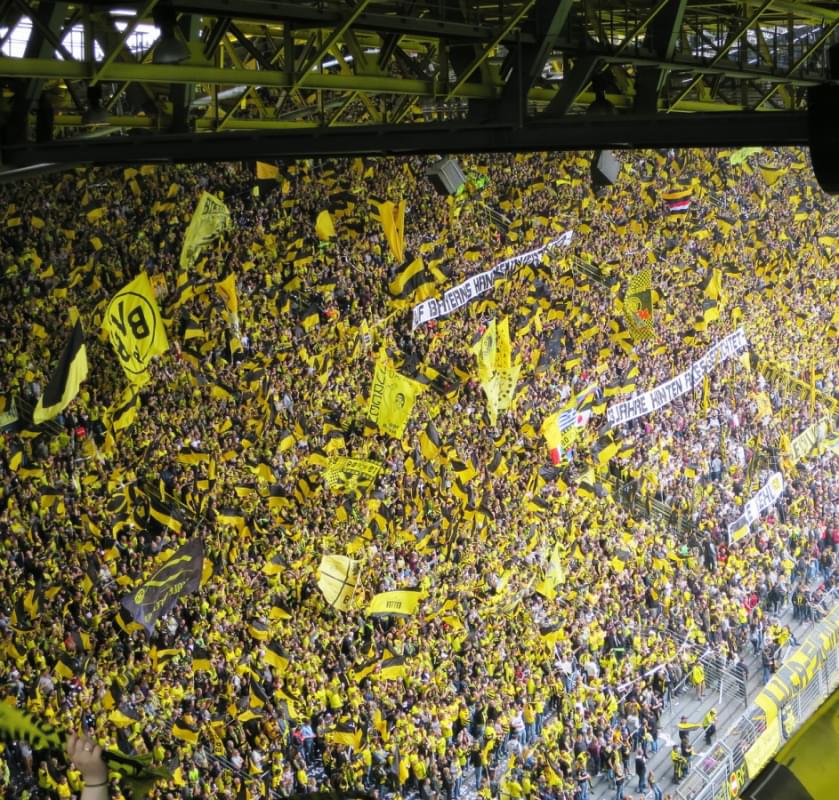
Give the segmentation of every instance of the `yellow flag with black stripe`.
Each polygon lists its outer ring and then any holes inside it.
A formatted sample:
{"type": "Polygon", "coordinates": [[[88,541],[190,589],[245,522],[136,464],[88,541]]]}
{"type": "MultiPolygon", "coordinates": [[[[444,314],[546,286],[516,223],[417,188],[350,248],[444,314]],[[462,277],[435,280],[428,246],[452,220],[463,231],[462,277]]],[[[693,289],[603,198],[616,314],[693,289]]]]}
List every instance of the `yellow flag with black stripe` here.
{"type": "Polygon", "coordinates": [[[318,568],[318,585],[327,603],[337,610],[346,611],[350,610],[352,598],[358,581],[360,566],[360,562],[341,555],[324,555],[318,568]]]}
{"type": "Polygon", "coordinates": [[[122,606],[131,616],[135,622],[142,625],[150,635],[157,619],[168,612],[175,604],[180,597],[195,591],[199,588],[203,567],[203,544],[198,538],[185,544],[174,554],[148,579],[137,589],[122,599],[122,606]]]}
{"type": "Polygon", "coordinates": [[[142,272],[139,276],[122,288],[110,301],[105,312],[102,328],[109,337],[115,352],[129,380],[136,384],[143,384],[147,381],[151,358],[168,350],[168,341],[161,314],[146,272],[142,272]]]}
{"type": "Polygon", "coordinates": [[[47,386],[33,413],[33,422],[39,423],[52,419],[67,407],[78,394],[81,382],[86,379],[88,371],[87,353],[81,322],[77,319],[47,386]]]}
{"type": "Polygon", "coordinates": [[[647,268],[632,276],[624,301],[624,313],[627,326],[634,340],[641,341],[651,338],[654,334],[652,296],[652,268],[647,268]]]}

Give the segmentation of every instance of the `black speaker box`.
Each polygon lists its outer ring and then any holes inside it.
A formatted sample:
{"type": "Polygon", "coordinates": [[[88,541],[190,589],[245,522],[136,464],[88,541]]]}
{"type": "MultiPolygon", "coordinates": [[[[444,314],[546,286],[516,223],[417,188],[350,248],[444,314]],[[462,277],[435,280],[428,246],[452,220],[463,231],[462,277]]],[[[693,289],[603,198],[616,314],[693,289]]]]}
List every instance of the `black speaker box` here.
{"type": "Polygon", "coordinates": [[[610,150],[603,150],[596,153],[591,165],[592,181],[594,188],[609,186],[615,183],[618,177],[620,170],[620,162],[617,161],[610,150]]]}
{"type": "Polygon", "coordinates": [[[426,171],[426,175],[439,194],[446,195],[455,195],[464,184],[466,180],[465,176],[458,162],[453,159],[447,158],[442,158],[430,166],[426,171]]]}

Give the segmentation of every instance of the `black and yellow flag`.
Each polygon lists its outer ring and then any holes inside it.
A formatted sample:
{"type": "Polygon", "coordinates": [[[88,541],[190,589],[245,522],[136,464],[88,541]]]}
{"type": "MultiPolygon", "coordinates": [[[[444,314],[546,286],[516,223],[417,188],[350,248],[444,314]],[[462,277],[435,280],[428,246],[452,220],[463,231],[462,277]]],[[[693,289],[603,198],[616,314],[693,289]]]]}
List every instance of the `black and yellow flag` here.
{"type": "Polygon", "coordinates": [[[386,357],[382,356],[377,362],[371,388],[367,411],[367,418],[378,427],[380,431],[401,440],[413,408],[416,397],[425,389],[425,385],[402,375],[388,365],[386,357]]]}
{"type": "Polygon", "coordinates": [[[203,192],[199,200],[185,235],[180,256],[180,266],[184,269],[190,268],[197,260],[200,251],[225,229],[229,228],[231,224],[230,213],[225,204],[220,200],[207,192],[203,192]]]}
{"type": "Polygon", "coordinates": [[[109,337],[114,349],[129,380],[136,384],[143,384],[147,381],[151,357],[168,351],[168,341],[161,314],[147,275],[144,271],[115,295],[107,306],[102,327],[109,337]]]}
{"type": "Polygon", "coordinates": [[[150,635],[157,619],[168,612],[181,596],[194,592],[199,588],[203,567],[203,543],[197,539],[185,544],[160,568],[138,588],[122,599],[122,605],[131,615],[135,622],[142,625],[150,635]]]}
{"type": "Polygon", "coordinates": [[[357,498],[367,493],[382,468],[380,463],[368,460],[339,456],[329,458],[324,475],[324,479],[329,489],[337,493],[351,494],[357,498]]]}
{"type": "Polygon", "coordinates": [[[47,386],[33,413],[33,422],[40,423],[52,419],[67,407],[78,394],[81,382],[86,379],[88,370],[87,354],[81,322],[77,319],[47,386]]]}
{"type": "Polygon", "coordinates": [[[341,555],[324,555],[318,568],[318,585],[327,603],[337,610],[346,611],[350,609],[351,600],[357,584],[360,567],[360,562],[341,555]]]}
{"type": "Polygon", "coordinates": [[[433,296],[436,285],[445,281],[445,276],[437,267],[426,266],[421,256],[408,253],[404,262],[396,271],[388,286],[389,291],[392,296],[401,300],[421,301],[433,296]]]}
{"type": "Polygon", "coordinates": [[[187,723],[184,719],[173,721],[171,732],[173,736],[195,746],[198,741],[199,730],[197,726],[187,723]]]}
{"type": "Polygon", "coordinates": [[[627,326],[634,340],[641,341],[650,338],[654,335],[652,296],[652,272],[649,267],[632,276],[627,293],[624,299],[624,312],[627,326]]]}
{"type": "Polygon", "coordinates": [[[403,590],[386,592],[375,595],[368,606],[365,612],[367,616],[399,616],[404,617],[411,616],[416,612],[423,593],[415,590],[403,590]]]}

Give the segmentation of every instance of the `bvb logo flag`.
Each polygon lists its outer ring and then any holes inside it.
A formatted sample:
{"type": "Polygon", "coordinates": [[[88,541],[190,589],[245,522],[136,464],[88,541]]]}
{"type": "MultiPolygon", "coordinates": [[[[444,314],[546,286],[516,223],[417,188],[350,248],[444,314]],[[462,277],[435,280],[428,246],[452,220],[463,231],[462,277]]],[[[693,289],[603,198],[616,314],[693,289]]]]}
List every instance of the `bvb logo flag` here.
{"type": "Polygon", "coordinates": [[[131,615],[135,622],[143,626],[150,635],[158,618],[170,611],[180,597],[196,591],[200,584],[203,568],[203,543],[197,539],[184,545],[161,567],[139,587],[123,598],[122,605],[131,615]]]}
{"type": "Polygon", "coordinates": [[[473,343],[470,349],[477,358],[478,374],[481,381],[486,381],[490,380],[496,364],[497,348],[497,329],[496,320],[493,319],[479,337],[473,343]]]}
{"type": "Polygon", "coordinates": [[[180,265],[183,269],[187,269],[195,263],[201,250],[223,231],[231,226],[230,213],[225,204],[220,200],[207,192],[203,192],[185,234],[180,257],[180,265]]]}
{"type": "Polygon", "coordinates": [[[360,562],[341,555],[324,555],[318,569],[318,585],[327,603],[332,607],[341,611],[348,611],[357,584],[360,567],[360,562]]]}
{"type": "Polygon", "coordinates": [[[356,497],[363,496],[372,485],[381,469],[380,463],[372,461],[341,456],[330,459],[324,474],[324,479],[328,487],[335,492],[343,494],[352,494],[356,497]]]}
{"type": "Polygon", "coordinates": [[[624,309],[627,326],[636,341],[644,340],[652,337],[654,333],[653,322],[651,275],[651,268],[646,268],[632,277],[624,302],[624,309]]]}
{"type": "Polygon", "coordinates": [[[367,418],[378,426],[379,430],[395,438],[401,439],[413,408],[416,397],[425,389],[425,385],[404,376],[388,365],[385,358],[380,357],[376,365],[367,410],[367,418]]]}
{"type": "Polygon", "coordinates": [[[148,379],[148,370],[151,357],[168,351],[168,341],[159,309],[147,274],[143,272],[114,296],[107,306],[102,327],[107,334],[129,380],[136,384],[144,384],[148,379]]]}

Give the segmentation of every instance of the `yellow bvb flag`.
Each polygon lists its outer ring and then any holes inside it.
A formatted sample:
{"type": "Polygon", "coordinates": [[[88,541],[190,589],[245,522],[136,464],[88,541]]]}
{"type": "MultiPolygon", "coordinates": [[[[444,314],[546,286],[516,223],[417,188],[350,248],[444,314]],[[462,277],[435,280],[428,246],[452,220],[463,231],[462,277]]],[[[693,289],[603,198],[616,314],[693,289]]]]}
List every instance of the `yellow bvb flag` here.
{"type": "Polygon", "coordinates": [[[632,277],[627,293],[624,299],[624,313],[628,328],[634,340],[645,340],[654,336],[653,319],[651,274],[651,268],[646,268],[632,277]]]}
{"type": "Polygon", "coordinates": [[[151,357],[166,352],[168,348],[168,341],[160,311],[147,275],[144,271],[115,295],[110,301],[105,312],[102,328],[108,336],[124,370],[129,380],[136,384],[144,384],[148,379],[148,373],[151,357]]]}
{"type": "Polygon", "coordinates": [[[211,242],[220,233],[231,226],[230,212],[222,201],[207,192],[203,192],[185,234],[180,257],[180,266],[185,269],[191,267],[196,261],[201,249],[211,242]]]}
{"type": "Polygon", "coordinates": [[[380,431],[396,438],[401,438],[411,414],[416,397],[425,389],[424,385],[400,374],[387,364],[386,357],[380,356],[375,369],[367,411],[367,418],[379,427],[380,431]]]}
{"type": "Polygon", "coordinates": [[[318,585],[327,603],[337,610],[346,611],[350,609],[351,600],[357,584],[360,568],[360,562],[341,555],[324,555],[318,568],[318,585]]]}

